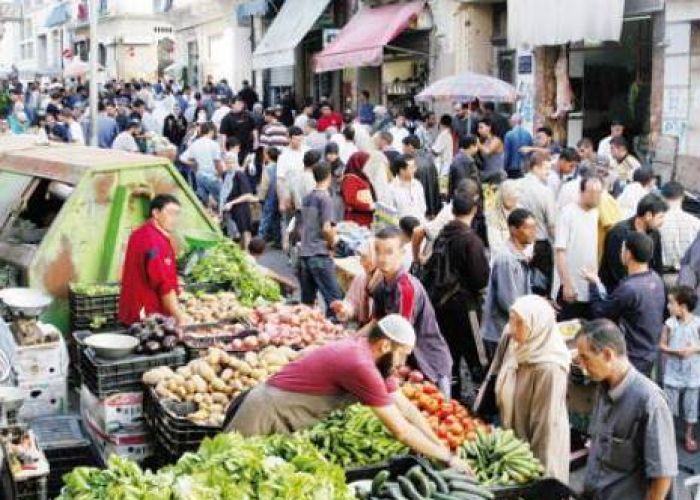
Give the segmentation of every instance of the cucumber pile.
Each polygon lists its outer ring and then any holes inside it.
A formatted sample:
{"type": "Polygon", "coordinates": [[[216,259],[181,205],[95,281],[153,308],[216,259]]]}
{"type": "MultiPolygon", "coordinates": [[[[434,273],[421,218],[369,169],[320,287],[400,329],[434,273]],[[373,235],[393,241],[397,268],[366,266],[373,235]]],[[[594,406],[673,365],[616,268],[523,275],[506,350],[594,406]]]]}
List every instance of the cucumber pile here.
{"type": "Polygon", "coordinates": [[[533,454],[528,444],[515,436],[512,430],[505,430],[495,427],[492,432],[487,434],[477,428],[477,436],[475,440],[465,442],[461,449],[461,457],[466,460],[474,472],[480,484],[487,486],[496,485],[509,486],[526,484],[542,476],[544,469],[542,464],[533,454]]]}
{"type": "Polygon", "coordinates": [[[428,462],[421,460],[419,465],[415,465],[404,474],[391,479],[391,473],[387,470],[380,471],[373,480],[370,491],[358,491],[359,498],[365,500],[377,500],[381,499],[398,500],[489,500],[494,498],[494,494],[480,485],[476,484],[475,480],[459,472],[450,469],[438,471],[432,468],[428,462]]]}

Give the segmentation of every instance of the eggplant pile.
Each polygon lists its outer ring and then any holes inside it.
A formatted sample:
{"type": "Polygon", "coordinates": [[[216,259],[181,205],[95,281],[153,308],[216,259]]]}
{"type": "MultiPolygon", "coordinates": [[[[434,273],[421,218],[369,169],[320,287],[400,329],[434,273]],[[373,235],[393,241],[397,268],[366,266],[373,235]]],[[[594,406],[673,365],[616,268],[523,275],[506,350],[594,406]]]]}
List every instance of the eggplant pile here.
{"type": "Polygon", "coordinates": [[[152,314],[141,321],[131,325],[128,330],[128,334],[134,336],[139,340],[139,345],[135,348],[135,353],[142,355],[144,354],[149,355],[172,351],[180,342],[181,332],[178,327],[174,318],[158,314],[152,314]]]}

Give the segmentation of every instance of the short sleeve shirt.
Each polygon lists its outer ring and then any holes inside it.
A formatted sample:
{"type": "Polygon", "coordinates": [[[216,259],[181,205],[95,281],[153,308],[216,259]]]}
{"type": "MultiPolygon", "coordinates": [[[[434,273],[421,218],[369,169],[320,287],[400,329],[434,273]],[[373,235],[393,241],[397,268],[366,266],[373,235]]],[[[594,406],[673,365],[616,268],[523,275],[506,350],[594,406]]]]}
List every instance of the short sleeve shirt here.
{"type": "Polygon", "coordinates": [[[322,237],[322,227],[328,222],[332,222],[334,210],[333,202],[328,192],[315,189],[303,199],[302,216],[303,224],[300,257],[323,256],[328,256],[330,253],[326,240],[322,237]]]}
{"type": "Polygon", "coordinates": [[[220,145],[214,140],[207,137],[201,137],[191,144],[187,150],[182,154],[181,159],[188,161],[195,161],[199,173],[211,176],[217,176],[216,166],[216,162],[222,159],[221,149],[220,145]]]}
{"type": "MultiPolygon", "coordinates": [[[[664,371],[664,385],[677,388],[695,388],[700,387],[700,354],[696,354],[686,358],[668,355],[664,371]]],[[[669,347],[672,349],[683,349],[689,347],[700,347],[700,317],[693,315],[691,320],[684,324],[679,322],[677,318],[672,317],[667,319],[665,324],[669,331],[669,347]]]]}
{"type": "Polygon", "coordinates": [[[266,382],[271,386],[284,391],[324,396],[351,394],[361,403],[368,406],[379,407],[386,406],[392,403],[391,393],[397,390],[397,382],[394,378],[383,379],[374,361],[368,344],[365,338],[351,338],[337,341],[315,349],[299,359],[287,365],[266,382]]]}
{"type": "Polygon", "coordinates": [[[571,203],[564,208],[558,220],[556,230],[555,249],[566,251],[566,264],[579,302],[589,302],[589,288],[588,283],[581,275],[580,269],[597,269],[598,260],[597,255],[598,248],[597,243],[598,209],[583,210],[578,203],[571,203]]]}
{"type": "Polygon", "coordinates": [[[604,386],[600,386],[591,418],[591,444],[584,486],[585,491],[592,499],[645,499],[648,481],[653,478],[677,476],[678,467],[673,417],[661,389],[635,369],[631,368],[621,383],[611,390],[606,390],[604,386]]]}

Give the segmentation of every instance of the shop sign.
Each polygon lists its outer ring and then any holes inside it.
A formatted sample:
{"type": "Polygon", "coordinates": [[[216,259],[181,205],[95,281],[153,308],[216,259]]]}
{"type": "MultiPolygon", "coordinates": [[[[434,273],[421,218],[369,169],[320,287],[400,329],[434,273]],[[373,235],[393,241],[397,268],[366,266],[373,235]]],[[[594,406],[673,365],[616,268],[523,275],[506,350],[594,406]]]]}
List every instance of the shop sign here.
{"type": "Polygon", "coordinates": [[[519,55],[517,59],[518,65],[518,74],[524,75],[527,74],[532,74],[532,54],[526,54],[524,55],[519,55]]]}

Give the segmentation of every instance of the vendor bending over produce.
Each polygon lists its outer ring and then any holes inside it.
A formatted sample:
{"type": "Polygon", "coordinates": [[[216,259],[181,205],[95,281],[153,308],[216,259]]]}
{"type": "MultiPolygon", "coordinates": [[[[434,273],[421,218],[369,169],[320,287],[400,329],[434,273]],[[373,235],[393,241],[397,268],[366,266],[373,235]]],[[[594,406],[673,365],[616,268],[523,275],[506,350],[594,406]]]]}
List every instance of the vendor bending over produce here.
{"type": "Polygon", "coordinates": [[[177,294],[179,290],[178,284],[175,253],[171,241],[171,233],[174,229],[180,212],[180,203],[174,196],[167,194],[154,196],[149,209],[150,218],[132,233],[128,242],[122,276],[121,294],[119,300],[119,321],[128,326],[140,320],[142,314],[147,315],[157,313],[174,317],[179,324],[185,323],[185,315],[178,303],[177,294]]]}
{"type": "Polygon", "coordinates": [[[267,380],[233,401],[228,411],[225,427],[226,431],[236,431],[246,436],[253,435],[286,434],[311,426],[330,412],[357,402],[370,407],[394,437],[415,451],[464,471],[468,470],[468,466],[451,453],[439,440],[422,414],[403,394],[391,375],[397,367],[402,366],[415,346],[416,336],[410,323],[400,315],[391,314],[378,321],[367,336],[345,339],[314,349],[267,380]]]}

